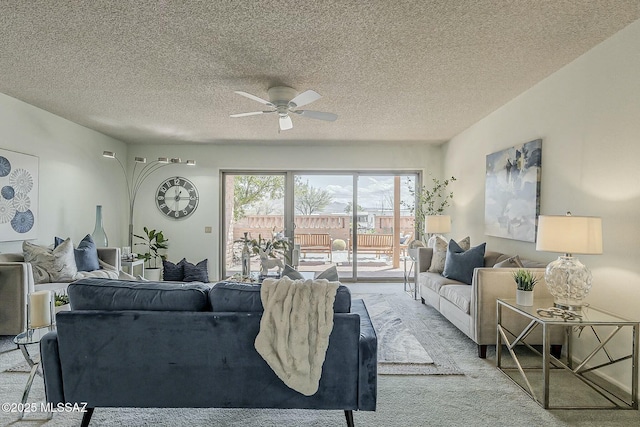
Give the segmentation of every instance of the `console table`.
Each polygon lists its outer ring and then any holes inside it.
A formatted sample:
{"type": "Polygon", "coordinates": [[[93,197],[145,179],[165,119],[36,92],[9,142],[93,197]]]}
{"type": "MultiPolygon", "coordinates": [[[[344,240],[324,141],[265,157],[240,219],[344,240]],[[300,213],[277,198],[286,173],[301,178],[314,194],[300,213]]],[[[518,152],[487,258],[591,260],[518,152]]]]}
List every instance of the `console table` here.
{"type": "Polygon", "coordinates": [[[497,332],[496,365],[505,375],[521,387],[528,395],[545,409],[638,409],[638,370],[639,322],[622,318],[591,306],[584,306],[581,311],[569,312],[553,308],[553,299],[534,300],[533,306],[518,306],[515,299],[497,299],[497,332]],[[555,374],[565,372],[598,394],[600,404],[592,403],[586,406],[562,405],[552,405],[550,401],[551,372],[555,374]],[[631,394],[616,389],[593,374],[603,368],[628,360],[631,366],[631,394]],[[553,326],[565,328],[567,356],[566,360],[557,359],[550,352],[550,330],[553,326]],[[589,340],[582,340],[586,345],[593,344],[593,349],[581,360],[575,360],[572,351],[573,330],[580,334],[590,335],[589,340]],[[623,330],[630,332],[629,354],[614,354],[605,346],[623,330]],[[521,331],[509,331],[503,324],[503,313],[506,309],[520,316],[527,317],[531,322],[521,331]],[[541,366],[524,366],[515,351],[516,344],[524,344],[536,355],[542,358],[541,366]],[[537,327],[543,328],[543,344],[542,353],[524,342],[529,333],[537,327]],[[503,344],[509,352],[516,366],[512,367],[503,366],[503,344]],[[539,377],[527,376],[527,372],[535,372],[542,375],[541,382],[539,377]],[[520,375],[520,383],[516,379],[518,371],[520,375]],[[536,381],[542,387],[533,387],[536,381]]]}

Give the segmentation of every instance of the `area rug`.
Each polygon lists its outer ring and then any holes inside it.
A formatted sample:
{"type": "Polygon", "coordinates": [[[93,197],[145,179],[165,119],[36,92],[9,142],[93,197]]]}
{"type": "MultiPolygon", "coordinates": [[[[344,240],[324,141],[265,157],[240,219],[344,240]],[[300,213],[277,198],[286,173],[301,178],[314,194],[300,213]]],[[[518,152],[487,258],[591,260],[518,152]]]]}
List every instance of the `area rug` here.
{"type": "Polygon", "coordinates": [[[352,298],[360,298],[364,300],[378,338],[378,374],[383,375],[460,375],[464,374],[447,353],[439,339],[438,335],[433,331],[443,319],[427,319],[426,312],[420,303],[403,294],[361,294],[353,293],[352,298]]]}

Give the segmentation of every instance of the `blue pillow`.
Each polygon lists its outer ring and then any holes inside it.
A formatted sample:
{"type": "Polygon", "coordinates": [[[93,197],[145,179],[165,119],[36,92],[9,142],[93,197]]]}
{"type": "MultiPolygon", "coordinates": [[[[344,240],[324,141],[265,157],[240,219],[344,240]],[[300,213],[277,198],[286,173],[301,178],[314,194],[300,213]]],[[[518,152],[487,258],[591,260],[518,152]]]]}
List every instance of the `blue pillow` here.
{"type": "MultiPolygon", "coordinates": [[[[96,246],[90,234],[87,234],[74,250],[74,254],[77,268],[78,271],[92,271],[99,270],[100,268],[99,260],[96,246]]],[[[54,241],[54,248],[60,245],[65,240],[55,236],[54,241]]]]}
{"type": "Polygon", "coordinates": [[[183,282],[192,282],[196,281],[199,282],[208,283],[209,281],[208,276],[207,259],[206,259],[194,265],[185,260],[184,263],[184,273],[183,282]]]}
{"type": "Polygon", "coordinates": [[[450,240],[448,247],[443,275],[444,277],[459,281],[468,284],[472,283],[474,268],[484,267],[484,256],[486,243],[473,247],[465,252],[454,240],[450,240]]]}
{"type": "Polygon", "coordinates": [[[184,264],[186,263],[186,259],[184,257],[179,263],[175,264],[167,260],[163,260],[163,281],[176,281],[180,282],[184,281],[184,264]]]}
{"type": "Polygon", "coordinates": [[[333,265],[327,269],[316,276],[315,279],[325,279],[329,281],[339,281],[339,278],[337,269],[335,265],[333,265]]]}
{"type": "Polygon", "coordinates": [[[293,280],[295,280],[304,279],[304,278],[301,273],[296,270],[291,266],[289,264],[285,264],[285,266],[282,272],[281,277],[285,277],[285,276],[293,280]]]}

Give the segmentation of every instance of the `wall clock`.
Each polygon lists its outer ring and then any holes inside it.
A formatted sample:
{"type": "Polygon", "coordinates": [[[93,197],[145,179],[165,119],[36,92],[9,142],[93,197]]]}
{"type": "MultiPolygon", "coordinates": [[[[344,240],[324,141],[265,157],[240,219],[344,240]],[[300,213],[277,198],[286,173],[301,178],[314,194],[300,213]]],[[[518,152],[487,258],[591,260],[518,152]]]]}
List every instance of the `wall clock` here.
{"type": "Polygon", "coordinates": [[[183,219],[191,215],[196,209],[198,205],[199,196],[196,188],[191,181],[183,177],[176,176],[168,179],[161,183],[156,192],[156,204],[161,213],[170,218],[175,219],[183,219]]]}

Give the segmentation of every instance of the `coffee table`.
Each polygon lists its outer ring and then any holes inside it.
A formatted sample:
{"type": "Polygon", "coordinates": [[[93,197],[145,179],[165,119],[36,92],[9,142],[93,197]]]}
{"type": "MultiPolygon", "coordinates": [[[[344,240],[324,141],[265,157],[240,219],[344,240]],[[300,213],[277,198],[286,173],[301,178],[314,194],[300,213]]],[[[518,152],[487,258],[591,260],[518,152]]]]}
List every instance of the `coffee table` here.
{"type": "Polygon", "coordinates": [[[517,305],[515,299],[497,299],[497,330],[496,367],[517,384],[535,401],[546,409],[638,409],[638,365],[639,321],[625,319],[592,306],[584,306],[581,311],[571,312],[553,309],[553,299],[536,299],[532,307],[517,305]],[[587,406],[561,405],[550,405],[550,377],[552,372],[567,372],[601,396],[607,403],[602,405],[591,404],[587,406]],[[629,359],[631,367],[631,394],[615,389],[612,385],[604,382],[594,374],[609,366],[618,364],[629,359]],[[550,331],[551,327],[563,327],[566,333],[567,353],[566,360],[561,360],[550,354],[550,331]],[[512,311],[518,316],[527,317],[531,322],[521,331],[509,331],[502,323],[504,310],[512,311]],[[516,344],[523,344],[542,358],[542,366],[526,367],[520,360],[515,350],[516,344]],[[630,354],[615,354],[605,347],[615,336],[618,342],[628,337],[617,336],[622,330],[630,332],[630,354]],[[575,338],[572,329],[583,335],[590,335],[589,340],[581,335],[582,346],[593,345],[593,350],[580,360],[572,353],[572,342],[575,338]],[[542,353],[524,342],[529,333],[537,327],[543,328],[543,344],[542,353]],[[526,375],[532,371],[542,374],[542,392],[537,395],[532,384],[534,378],[526,375]],[[504,343],[517,367],[503,367],[502,355],[504,343]],[[509,373],[517,374],[513,371],[519,371],[524,386],[509,373]]]}
{"type": "MultiPolygon", "coordinates": [[[[55,326],[49,326],[47,327],[34,329],[30,329],[17,335],[13,340],[18,346],[27,362],[31,368],[29,376],[23,392],[21,403],[23,409],[26,403],[36,374],[42,377],[42,373],[38,369],[40,362],[39,355],[37,359],[30,354],[27,346],[30,345],[38,344],[44,335],[51,331],[55,331],[55,326]]],[[[24,418],[24,409],[21,411],[20,419],[24,418]]],[[[51,418],[53,414],[49,412],[49,418],[51,418]]]]}

